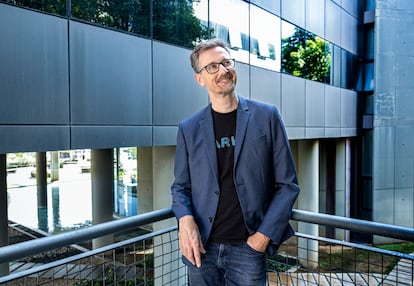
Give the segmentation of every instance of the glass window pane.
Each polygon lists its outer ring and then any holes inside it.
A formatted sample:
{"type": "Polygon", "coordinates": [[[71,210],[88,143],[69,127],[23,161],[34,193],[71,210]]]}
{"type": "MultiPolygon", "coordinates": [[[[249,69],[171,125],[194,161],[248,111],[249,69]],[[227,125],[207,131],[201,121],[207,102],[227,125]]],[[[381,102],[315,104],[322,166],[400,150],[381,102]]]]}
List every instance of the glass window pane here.
{"type": "Polygon", "coordinates": [[[333,48],[333,44],[329,43],[331,42],[326,41],[325,44],[325,52],[326,66],[326,70],[325,77],[323,82],[327,84],[331,84],[332,66],[332,60],[333,54],[332,56],[333,48]]]}
{"type": "Polygon", "coordinates": [[[234,51],[232,51],[232,55],[238,62],[249,63],[249,47],[250,43],[249,32],[249,10],[248,3],[238,0],[210,0],[210,17],[209,21],[211,30],[211,38],[217,37],[227,42],[234,51]],[[223,33],[220,31],[226,27],[228,33],[223,33]],[[238,15],[236,17],[232,15],[238,15]]]}
{"type": "Polygon", "coordinates": [[[90,22],[117,29],[145,36],[149,36],[149,17],[150,13],[149,8],[149,0],[114,1],[116,0],[105,1],[89,0],[90,1],[76,0],[71,0],[71,13],[72,17],[90,22]]]}
{"type": "Polygon", "coordinates": [[[331,49],[328,42],[317,36],[289,23],[282,20],[282,71],[293,75],[316,81],[323,82],[329,77],[331,68],[331,49]]]}
{"type": "Polygon", "coordinates": [[[372,27],[366,30],[365,33],[365,58],[368,59],[374,59],[374,28],[372,25],[372,27]]]}
{"type": "Polygon", "coordinates": [[[338,87],[340,87],[341,79],[341,49],[337,46],[332,44],[331,47],[331,52],[332,50],[331,57],[331,70],[330,79],[331,85],[338,87]]]}
{"type": "Polygon", "coordinates": [[[299,51],[300,58],[303,62],[302,72],[302,76],[306,79],[312,80],[320,82],[325,82],[330,72],[330,54],[326,52],[329,47],[329,43],[323,39],[311,33],[306,33],[306,44],[304,48],[299,51]]]}
{"type": "Polygon", "coordinates": [[[265,0],[251,0],[250,2],[256,4],[262,8],[267,10],[276,15],[279,15],[280,17],[280,0],[271,0],[273,1],[265,0]]]}
{"type": "Polygon", "coordinates": [[[282,33],[281,40],[281,71],[295,76],[301,76],[301,69],[303,65],[300,59],[299,54],[299,50],[305,46],[305,41],[304,30],[301,29],[283,20],[281,26],[282,27],[281,32],[282,33]]]}
{"type": "Polygon", "coordinates": [[[255,6],[252,5],[250,11],[250,33],[251,39],[250,60],[250,64],[253,65],[269,69],[276,71],[280,71],[280,22],[280,18],[255,6]]]}
{"type": "Polygon", "coordinates": [[[176,0],[172,1],[162,0],[153,0],[153,37],[158,40],[185,47],[191,48],[201,39],[206,37],[207,33],[207,29],[204,23],[197,16],[196,9],[200,9],[197,5],[199,1],[197,0],[176,0]]]}
{"type": "Polygon", "coordinates": [[[356,56],[347,51],[343,50],[342,49],[341,66],[341,86],[342,88],[351,89],[356,89],[357,72],[356,69],[356,56]]]}
{"type": "Polygon", "coordinates": [[[56,14],[58,15],[65,16],[66,14],[66,0],[19,0],[15,1],[4,1],[4,2],[16,5],[22,7],[29,8],[52,14],[56,14]]]}
{"type": "Polygon", "coordinates": [[[366,63],[364,67],[364,91],[373,91],[374,89],[374,63],[372,62],[370,63],[366,63]]]}

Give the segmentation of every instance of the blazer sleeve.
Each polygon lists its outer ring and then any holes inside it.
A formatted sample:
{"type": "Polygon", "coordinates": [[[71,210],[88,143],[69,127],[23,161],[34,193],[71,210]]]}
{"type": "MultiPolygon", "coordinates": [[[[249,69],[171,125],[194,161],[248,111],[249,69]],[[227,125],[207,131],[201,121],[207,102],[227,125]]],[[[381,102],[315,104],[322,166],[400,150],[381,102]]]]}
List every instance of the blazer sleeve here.
{"type": "Polygon", "coordinates": [[[172,199],[172,209],[177,219],[181,218],[182,216],[189,215],[193,215],[192,204],[191,182],[188,161],[188,153],[185,139],[181,123],[178,128],[177,139],[174,172],[175,179],[171,187],[172,199]]]}
{"type": "Polygon", "coordinates": [[[287,136],[281,117],[276,107],[273,107],[271,122],[271,131],[273,151],[273,159],[274,194],[260,226],[258,231],[266,235],[272,240],[272,244],[279,245],[293,233],[289,224],[292,209],[299,193],[299,189],[296,171],[287,136]]]}

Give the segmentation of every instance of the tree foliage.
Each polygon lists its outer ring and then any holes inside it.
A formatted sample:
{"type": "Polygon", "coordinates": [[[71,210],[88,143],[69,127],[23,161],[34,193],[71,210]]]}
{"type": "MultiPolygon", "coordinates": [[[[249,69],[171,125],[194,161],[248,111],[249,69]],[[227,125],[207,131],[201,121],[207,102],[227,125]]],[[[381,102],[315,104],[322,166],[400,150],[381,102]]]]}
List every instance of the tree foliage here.
{"type": "Polygon", "coordinates": [[[206,33],[198,18],[195,17],[193,7],[193,0],[125,0],[121,1],[117,0],[72,0],[72,16],[81,19],[101,24],[110,27],[141,35],[151,37],[151,27],[153,38],[163,41],[190,48],[194,46],[194,42],[206,33]],[[153,16],[150,18],[151,12],[153,16]]]}
{"type": "Polygon", "coordinates": [[[29,8],[38,10],[49,13],[54,14],[62,15],[62,16],[66,15],[66,0],[8,0],[6,2],[14,5],[29,8]]]}
{"type": "MultiPolygon", "coordinates": [[[[148,37],[185,47],[192,48],[201,39],[207,37],[207,28],[201,24],[199,19],[194,14],[193,4],[201,0],[97,0],[71,0],[70,16],[80,20],[94,23],[148,37]]],[[[31,8],[53,14],[65,16],[67,13],[66,4],[66,0],[10,0],[9,3],[19,6],[31,8]]]]}
{"type": "Polygon", "coordinates": [[[327,42],[320,38],[310,33],[298,28],[295,28],[295,32],[292,36],[282,39],[282,71],[296,76],[321,82],[326,82],[330,75],[331,55],[327,42]]]}

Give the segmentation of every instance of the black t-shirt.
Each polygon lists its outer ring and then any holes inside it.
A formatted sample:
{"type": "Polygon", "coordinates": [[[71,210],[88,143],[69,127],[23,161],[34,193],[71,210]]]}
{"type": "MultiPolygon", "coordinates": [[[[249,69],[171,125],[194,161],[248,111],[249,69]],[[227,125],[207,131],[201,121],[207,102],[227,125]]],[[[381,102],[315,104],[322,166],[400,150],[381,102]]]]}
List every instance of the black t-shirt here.
{"type": "Polygon", "coordinates": [[[235,243],[247,241],[247,231],[244,223],[243,216],[233,180],[234,152],[236,128],[236,122],[237,110],[225,114],[216,112],[212,110],[216,143],[219,176],[220,194],[218,207],[213,226],[212,232],[210,236],[210,240],[219,243],[235,243]]]}

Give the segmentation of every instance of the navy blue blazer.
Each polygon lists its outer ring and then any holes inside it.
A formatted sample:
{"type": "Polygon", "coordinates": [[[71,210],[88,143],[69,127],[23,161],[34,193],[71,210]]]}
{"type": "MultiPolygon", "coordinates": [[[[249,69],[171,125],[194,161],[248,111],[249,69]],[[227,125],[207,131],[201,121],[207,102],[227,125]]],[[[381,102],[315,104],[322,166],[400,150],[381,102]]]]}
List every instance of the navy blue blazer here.
{"type": "MultiPolygon", "coordinates": [[[[295,167],[284,126],[279,113],[275,106],[249,100],[239,96],[237,115],[234,156],[234,182],[247,230],[250,235],[258,231],[270,238],[271,242],[267,250],[268,254],[273,255],[277,250],[280,244],[294,233],[289,223],[292,207],[298,195],[299,190],[295,167]]],[[[171,188],[172,194],[172,208],[177,219],[185,215],[193,215],[198,226],[204,246],[209,237],[217,210],[220,190],[218,180],[218,165],[211,107],[208,106],[192,116],[180,122],[177,137],[174,173],[175,178],[171,188]]]]}

